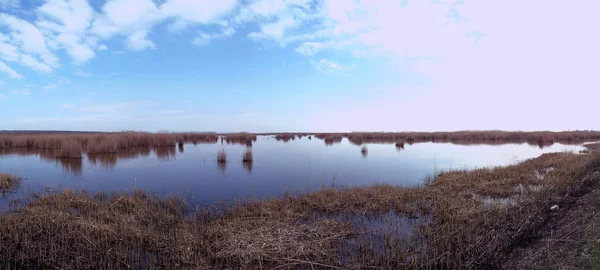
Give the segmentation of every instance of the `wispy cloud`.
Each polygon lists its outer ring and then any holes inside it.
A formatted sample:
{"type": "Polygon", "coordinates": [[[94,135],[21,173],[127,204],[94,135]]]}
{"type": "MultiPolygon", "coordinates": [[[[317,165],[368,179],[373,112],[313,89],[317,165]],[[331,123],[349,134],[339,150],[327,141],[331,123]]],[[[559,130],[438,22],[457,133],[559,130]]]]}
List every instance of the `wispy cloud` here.
{"type": "Polygon", "coordinates": [[[147,101],[139,101],[137,102],[125,102],[102,104],[82,104],[84,105],[76,104],[63,104],[62,108],[70,111],[79,112],[91,113],[110,114],[125,114],[141,110],[141,109],[146,108],[152,105],[152,103],[147,101]]]}
{"type": "Polygon", "coordinates": [[[55,84],[48,84],[50,85],[46,85],[41,88],[43,89],[47,89],[45,90],[54,89],[59,85],[55,84]]]}
{"type": "Polygon", "coordinates": [[[80,70],[79,70],[74,73],[76,76],[85,77],[92,77],[93,75],[87,72],[80,70]]]}
{"type": "Polygon", "coordinates": [[[343,65],[334,61],[333,61],[326,59],[320,59],[319,61],[315,62],[316,61],[311,61],[311,62],[315,67],[317,70],[326,73],[339,74],[343,74],[348,71],[355,68],[355,65],[343,65]]]}
{"type": "Polygon", "coordinates": [[[31,95],[31,93],[29,89],[27,88],[23,88],[21,89],[17,89],[11,90],[11,93],[17,95],[31,95]]]}
{"type": "Polygon", "coordinates": [[[7,99],[7,96],[1,93],[0,94],[0,100],[7,99]]]}
{"type": "Polygon", "coordinates": [[[14,79],[22,79],[23,77],[23,76],[15,71],[10,67],[4,63],[5,62],[0,61],[0,72],[4,72],[5,73],[10,77],[14,79]]]}

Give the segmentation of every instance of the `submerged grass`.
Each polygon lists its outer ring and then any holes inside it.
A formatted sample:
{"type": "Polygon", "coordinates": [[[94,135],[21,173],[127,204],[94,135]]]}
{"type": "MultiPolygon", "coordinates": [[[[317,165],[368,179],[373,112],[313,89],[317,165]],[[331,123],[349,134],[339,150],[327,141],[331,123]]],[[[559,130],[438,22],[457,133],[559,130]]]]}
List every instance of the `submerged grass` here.
{"type": "Polygon", "coordinates": [[[5,173],[0,173],[0,194],[11,192],[16,189],[19,185],[21,181],[21,178],[11,174],[5,173]]]}
{"type": "MultiPolygon", "coordinates": [[[[594,153],[583,155],[565,152],[548,154],[512,166],[447,172],[436,175],[431,183],[420,187],[397,187],[385,185],[339,189],[327,188],[314,192],[271,199],[252,199],[226,206],[214,205],[189,213],[181,199],[161,199],[142,193],[91,196],[87,194],[70,191],[38,197],[23,207],[0,218],[0,265],[12,268],[188,268],[382,268],[390,269],[407,268],[501,268],[514,250],[536,239],[551,215],[550,207],[555,204],[565,208],[569,198],[586,191],[586,187],[599,181],[600,157],[594,153]],[[367,220],[376,220],[378,225],[360,225],[367,220]],[[411,224],[404,228],[397,224],[411,224]]],[[[542,267],[553,267],[539,262],[542,267]]]]}

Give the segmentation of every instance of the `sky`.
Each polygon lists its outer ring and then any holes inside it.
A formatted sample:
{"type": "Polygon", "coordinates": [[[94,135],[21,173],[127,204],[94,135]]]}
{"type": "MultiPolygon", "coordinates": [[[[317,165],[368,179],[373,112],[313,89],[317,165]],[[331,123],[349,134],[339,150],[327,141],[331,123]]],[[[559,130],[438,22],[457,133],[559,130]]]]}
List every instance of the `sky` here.
{"type": "Polygon", "coordinates": [[[600,102],[598,67],[600,61],[599,2],[594,0],[559,1],[555,0],[447,0],[218,0],[0,0],[0,130],[80,130],[113,131],[129,130],[152,131],[281,132],[285,131],[332,132],[367,131],[540,130],[571,130],[600,129],[597,115],[600,102]]]}

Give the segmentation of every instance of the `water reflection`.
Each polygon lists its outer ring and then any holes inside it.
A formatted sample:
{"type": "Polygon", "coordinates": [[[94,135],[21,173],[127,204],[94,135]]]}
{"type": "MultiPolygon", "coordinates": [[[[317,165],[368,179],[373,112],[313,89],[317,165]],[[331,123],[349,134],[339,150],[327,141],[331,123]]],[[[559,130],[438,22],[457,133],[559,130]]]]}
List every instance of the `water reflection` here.
{"type": "Polygon", "coordinates": [[[105,168],[109,169],[114,168],[119,161],[123,161],[136,159],[142,157],[146,157],[150,155],[152,150],[150,147],[137,147],[124,150],[120,152],[112,153],[103,153],[87,154],[87,158],[90,165],[99,165],[105,168]]]}
{"type": "Polygon", "coordinates": [[[291,140],[284,146],[271,136],[261,136],[253,146],[251,158],[244,158],[247,149],[243,144],[186,144],[182,146],[178,143],[170,147],[120,149],[118,153],[88,154],[83,159],[56,159],[56,150],[40,150],[24,148],[0,149],[0,170],[5,171],[19,171],[27,182],[27,189],[23,188],[21,193],[38,192],[46,187],[84,189],[91,192],[106,191],[124,191],[138,188],[165,193],[187,192],[194,202],[210,203],[223,200],[248,197],[277,196],[286,191],[294,193],[317,189],[330,184],[335,176],[335,186],[362,186],[377,183],[407,186],[423,184],[426,176],[432,174],[435,167],[442,170],[508,165],[516,161],[536,157],[543,153],[570,150],[577,151],[583,147],[557,144],[540,149],[539,145],[519,144],[469,146],[446,143],[418,143],[410,145],[408,141],[397,144],[367,144],[368,151],[363,153],[362,148],[352,144],[346,139],[325,140],[327,145],[340,144],[333,147],[324,147],[322,140],[291,140]],[[218,152],[225,149],[229,163],[217,161],[218,152]],[[81,181],[73,181],[73,176],[80,176],[81,181]],[[253,162],[243,162],[249,159],[253,162]]]}
{"type": "Polygon", "coordinates": [[[157,156],[160,161],[167,161],[173,158],[175,158],[176,154],[176,150],[175,147],[171,147],[165,146],[167,147],[155,147],[154,150],[157,156]]]}
{"type": "Polygon", "coordinates": [[[185,143],[181,142],[178,144],[178,149],[180,154],[183,154],[184,152],[184,144],[185,143]]]}
{"type": "Polygon", "coordinates": [[[8,149],[0,148],[0,156],[16,155],[21,157],[30,156],[39,156],[40,159],[44,161],[54,163],[61,166],[63,170],[75,176],[80,176],[82,173],[83,163],[81,158],[56,158],[59,154],[59,150],[55,149],[38,149],[26,148],[12,148],[8,149]]]}
{"type": "Polygon", "coordinates": [[[243,162],[243,166],[246,171],[250,174],[252,173],[253,166],[253,162],[243,162]]]}
{"type": "Polygon", "coordinates": [[[225,174],[225,173],[227,166],[227,162],[217,162],[217,167],[221,173],[225,174]]]}

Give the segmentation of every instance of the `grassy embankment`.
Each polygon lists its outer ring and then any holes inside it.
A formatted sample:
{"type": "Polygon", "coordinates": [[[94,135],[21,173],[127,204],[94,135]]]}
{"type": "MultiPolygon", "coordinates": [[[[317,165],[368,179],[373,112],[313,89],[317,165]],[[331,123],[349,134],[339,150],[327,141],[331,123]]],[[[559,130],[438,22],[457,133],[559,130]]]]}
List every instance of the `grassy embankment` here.
{"type": "Polygon", "coordinates": [[[530,252],[535,264],[541,267],[554,267],[566,261],[580,268],[594,257],[583,234],[564,232],[560,249],[555,248],[553,233],[561,232],[554,227],[569,221],[575,230],[592,225],[595,215],[580,213],[577,206],[584,199],[599,201],[597,196],[589,196],[600,182],[600,157],[596,149],[587,154],[560,153],[548,154],[512,166],[448,172],[435,176],[430,183],[421,187],[407,188],[379,185],[338,190],[326,188],[313,193],[263,200],[252,200],[226,207],[213,206],[189,211],[182,200],[175,198],[163,199],[141,192],[131,194],[93,195],[71,191],[38,196],[21,208],[0,218],[0,264],[7,268],[138,268],[142,267],[221,268],[371,268],[511,268],[529,260],[518,256],[530,252]],[[561,252],[566,246],[572,253],[561,252]],[[560,210],[549,210],[557,204],[560,210]]]}

